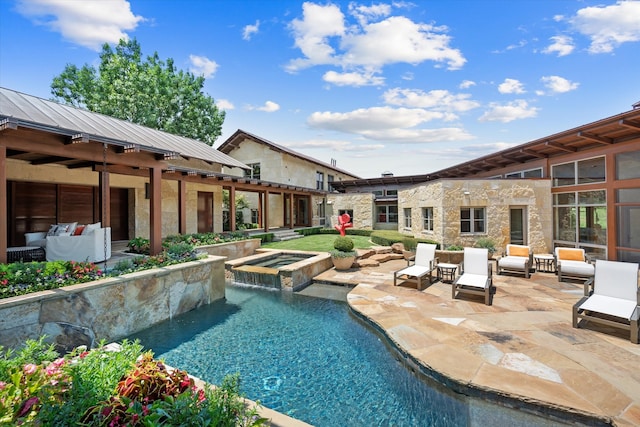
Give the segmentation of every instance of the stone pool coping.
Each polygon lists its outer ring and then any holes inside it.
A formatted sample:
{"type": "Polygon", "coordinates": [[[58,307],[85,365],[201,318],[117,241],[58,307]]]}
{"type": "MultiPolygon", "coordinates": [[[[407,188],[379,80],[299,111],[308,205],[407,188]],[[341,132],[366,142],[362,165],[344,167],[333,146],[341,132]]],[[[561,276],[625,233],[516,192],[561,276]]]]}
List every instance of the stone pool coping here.
{"type": "Polygon", "coordinates": [[[559,282],[552,273],[535,273],[529,280],[515,276],[493,276],[497,288],[492,307],[472,298],[451,300],[451,285],[438,282],[421,291],[409,284],[393,287],[391,272],[405,264],[401,261],[396,265],[384,264],[386,271],[374,268],[352,272],[351,277],[341,272],[341,278],[357,284],[348,296],[348,303],[354,312],[384,334],[406,359],[435,380],[461,393],[518,407],[561,422],[601,425],[633,426],[640,423],[640,346],[632,343],[623,334],[611,329],[598,329],[590,325],[583,329],[572,329],[571,307],[582,296],[582,284],[559,282]]]}

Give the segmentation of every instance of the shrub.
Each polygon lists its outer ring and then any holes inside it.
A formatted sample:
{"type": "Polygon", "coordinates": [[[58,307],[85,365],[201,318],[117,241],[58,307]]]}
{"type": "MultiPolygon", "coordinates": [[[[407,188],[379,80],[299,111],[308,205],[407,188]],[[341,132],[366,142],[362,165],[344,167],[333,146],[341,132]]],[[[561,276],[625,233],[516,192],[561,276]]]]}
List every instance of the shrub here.
{"type": "Polygon", "coordinates": [[[480,248],[484,248],[488,249],[490,255],[496,252],[495,244],[493,240],[487,237],[482,237],[477,240],[475,246],[480,248]]]}
{"type": "Polygon", "coordinates": [[[415,238],[411,237],[405,237],[402,241],[403,246],[406,251],[415,252],[418,242],[415,238]]]}
{"type": "Polygon", "coordinates": [[[352,239],[348,237],[344,236],[338,236],[334,241],[334,247],[337,251],[348,252],[352,251],[354,247],[354,243],[352,239]]]}
{"type": "Polygon", "coordinates": [[[141,254],[150,254],[150,240],[145,238],[139,237],[135,237],[128,242],[128,247],[130,252],[141,254]]]}
{"type": "Polygon", "coordinates": [[[465,249],[461,246],[457,245],[451,245],[447,247],[446,250],[451,251],[462,251],[465,249]]]}
{"type": "Polygon", "coordinates": [[[198,388],[186,372],[178,370],[169,371],[161,361],[155,360],[151,352],[143,353],[139,342],[123,341],[118,352],[103,346],[88,353],[85,348],[78,348],[68,355],[59,358],[41,341],[28,341],[24,349],[18,354],[0,354],[0,366],[9,368],[0,372],[0,425],[41,425],[52,426],[73,425],[96,426],[149,426],[153,425],[178,426],[196,425],[201,426],[262,426],[267,420],[258,417],[256,408],[247,408],[240,393],[238,376],[227,376],[219,388],[198,388]]]}

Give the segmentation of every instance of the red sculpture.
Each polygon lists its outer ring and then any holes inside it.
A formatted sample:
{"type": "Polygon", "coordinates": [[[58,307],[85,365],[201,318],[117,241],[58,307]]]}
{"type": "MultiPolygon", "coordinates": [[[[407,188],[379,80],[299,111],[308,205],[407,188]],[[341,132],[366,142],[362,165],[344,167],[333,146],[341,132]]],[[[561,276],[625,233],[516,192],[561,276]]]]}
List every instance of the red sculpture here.
{"type": "Polygon", "coordinates": [[[353,225],[350,221],[350,215],[346,213],[343,214],[338,216],[338,224],[335,225],[334,228],[339,231],[341,236],[345,236],[346,232],[346,229],[349,228],[353,227],[353,225]]]}

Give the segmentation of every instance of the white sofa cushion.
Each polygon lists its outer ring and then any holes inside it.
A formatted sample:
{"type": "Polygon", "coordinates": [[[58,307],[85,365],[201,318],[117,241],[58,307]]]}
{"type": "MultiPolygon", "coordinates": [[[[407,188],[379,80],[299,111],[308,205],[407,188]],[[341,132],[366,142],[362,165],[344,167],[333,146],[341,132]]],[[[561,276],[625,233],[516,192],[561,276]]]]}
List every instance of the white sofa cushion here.
{"type": "Polygon", "coordinates": [[[579,261],[563,260],[560,265],[561,270],[563,275],[567,274],[571,275],[590,276],[594,275],[595,271],[594,266],[590,263],[579,261]]]}
{"type": "Polygon", "coordinates": [[[96,262],[105,261],[105,241],[106,243],[106,259],[111,258],[111,227],[92,230],[89,234],[76,236],[47,236],[46,257],[47,261],[54,261],[59,260],[85,262],[83,261],[96,262]]]}
{"type": "Polygon", "coordinates": [[[513,256],[506,256],[498,259],[498,266],[502,268],[516,269],[520,269],[524,270],[528,259],[527,257],[513,256]]]}
{"type": "Polygon", "coordinates": [[[58,223],[57,226],[55,233],[56,236],[67,235],[72,235],[77,225],[77,222],[71,222],[69,223],[58,223]]]}

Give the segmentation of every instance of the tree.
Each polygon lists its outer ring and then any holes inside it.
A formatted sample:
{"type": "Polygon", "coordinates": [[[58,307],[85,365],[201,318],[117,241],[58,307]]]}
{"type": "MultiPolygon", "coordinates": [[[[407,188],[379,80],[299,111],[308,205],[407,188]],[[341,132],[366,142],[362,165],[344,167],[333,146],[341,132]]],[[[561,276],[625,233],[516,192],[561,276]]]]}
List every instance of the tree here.
{"type": "Polygon", "coordinates": [[[120,40],[114,51],[108,44],[104,44],[100,55],[101,63],[98,70],[86,64],[81,68],[68,63],[63,72],[54,78],[51,85],[51,91],[55,99],[64,103],[157,129],[202,141],[211,146],[220,135],[226,112],[218,110],[213,98],[203,93],[204,77],[196,77],[192,73],[176,70],[173,59],[161,60],[156,52],[143,61],[139,43],[135,39],[130,41],[120,40]]]}

